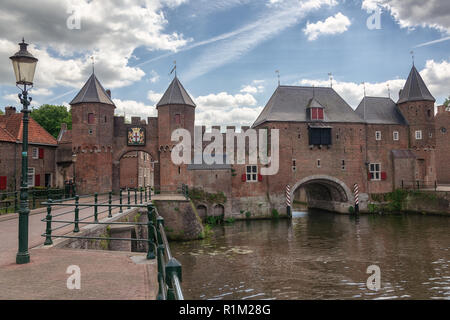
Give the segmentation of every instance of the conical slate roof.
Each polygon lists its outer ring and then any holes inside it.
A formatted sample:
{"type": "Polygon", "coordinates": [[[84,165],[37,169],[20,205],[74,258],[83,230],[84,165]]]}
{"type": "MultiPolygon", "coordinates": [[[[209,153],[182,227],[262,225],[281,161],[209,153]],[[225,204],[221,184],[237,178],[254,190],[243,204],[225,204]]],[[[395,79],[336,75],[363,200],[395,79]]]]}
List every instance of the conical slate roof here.
{"type": "Polygon", "coordinates": [[[436,102],[435,98],[431,94],[422,78],[414,65],[408,77],[408,78],[404,87],[400,92],[399,99],[398,103],[410,102],[415,101],[429,101],[436,102]]]}
{"type": "Polygon", "coordinates": [[[115,106],[113,102],[104,89],[96,77],[94,73],[93,73],[80,91],[76,96],[70,103],[70,105],[78,104],[83,103],[101,103],[115,106]]]}
{"type": "Polygon", "coordinates": [[[157,105],[157,107],[167,105],[187,105],[195,107],[196,105],[190,97],[177,77],[175,77],[171,83],[161,99],[157,105]]]}

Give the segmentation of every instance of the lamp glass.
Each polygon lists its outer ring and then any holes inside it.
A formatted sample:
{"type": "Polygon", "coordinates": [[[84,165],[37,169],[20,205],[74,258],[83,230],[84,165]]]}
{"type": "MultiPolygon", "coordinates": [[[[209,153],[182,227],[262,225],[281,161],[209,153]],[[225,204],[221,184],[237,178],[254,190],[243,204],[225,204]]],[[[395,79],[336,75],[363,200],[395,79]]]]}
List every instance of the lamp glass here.
{"type": "Polygon", "coordinates": [[[17,84],[21,84],[32,85],[33,83],[37,61],[37,59],[26,57],[13,57],[11,58],[13,66],[17,84]]]}

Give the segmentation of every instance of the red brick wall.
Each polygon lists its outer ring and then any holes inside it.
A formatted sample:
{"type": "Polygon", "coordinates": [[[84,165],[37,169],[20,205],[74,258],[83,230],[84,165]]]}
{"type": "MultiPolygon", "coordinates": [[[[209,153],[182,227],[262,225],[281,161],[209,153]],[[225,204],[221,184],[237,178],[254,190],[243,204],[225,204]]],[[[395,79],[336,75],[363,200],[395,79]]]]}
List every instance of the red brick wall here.
{"type": "Polygon", "coordinates": [[[438,112],[436,116],[436,142],[437,146],[436,151],[436,163],[437,177],[438,183],[450,184],[450,111],[446,111],[446,107],[443,106],[438,107],[438,112]]]}

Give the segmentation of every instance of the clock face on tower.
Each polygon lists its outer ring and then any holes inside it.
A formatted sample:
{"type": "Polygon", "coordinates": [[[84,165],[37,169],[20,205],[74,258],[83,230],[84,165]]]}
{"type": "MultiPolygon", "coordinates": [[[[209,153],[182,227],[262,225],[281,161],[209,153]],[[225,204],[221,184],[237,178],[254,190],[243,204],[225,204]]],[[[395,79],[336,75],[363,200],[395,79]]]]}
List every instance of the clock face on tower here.
{"type": "Polygon", "coordinates": [[[132,146],[143,146],[146,144],[145,129],[146,128],[138,127],[130,127],[128,128],[127,137],[127,145],[132,146]]]}

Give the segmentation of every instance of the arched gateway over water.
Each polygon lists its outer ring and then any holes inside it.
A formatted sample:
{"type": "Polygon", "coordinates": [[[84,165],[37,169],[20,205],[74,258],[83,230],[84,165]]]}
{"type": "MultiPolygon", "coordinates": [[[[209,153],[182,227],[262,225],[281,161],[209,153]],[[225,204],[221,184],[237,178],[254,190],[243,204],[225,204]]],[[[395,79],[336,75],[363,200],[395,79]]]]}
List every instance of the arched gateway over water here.
{"type": "Polygon", "coordinates": [[[327,175],[313,175],[302,179],[295,184],[291,189],[291,199],[295,199],[295,195],[302,187],[305,191],[308,204],[308,207],[340,212],[344,213],[348,213],[349,207],[354,204],[354,196],[349,188],[345,183],[338,179],[327,175]]]}

